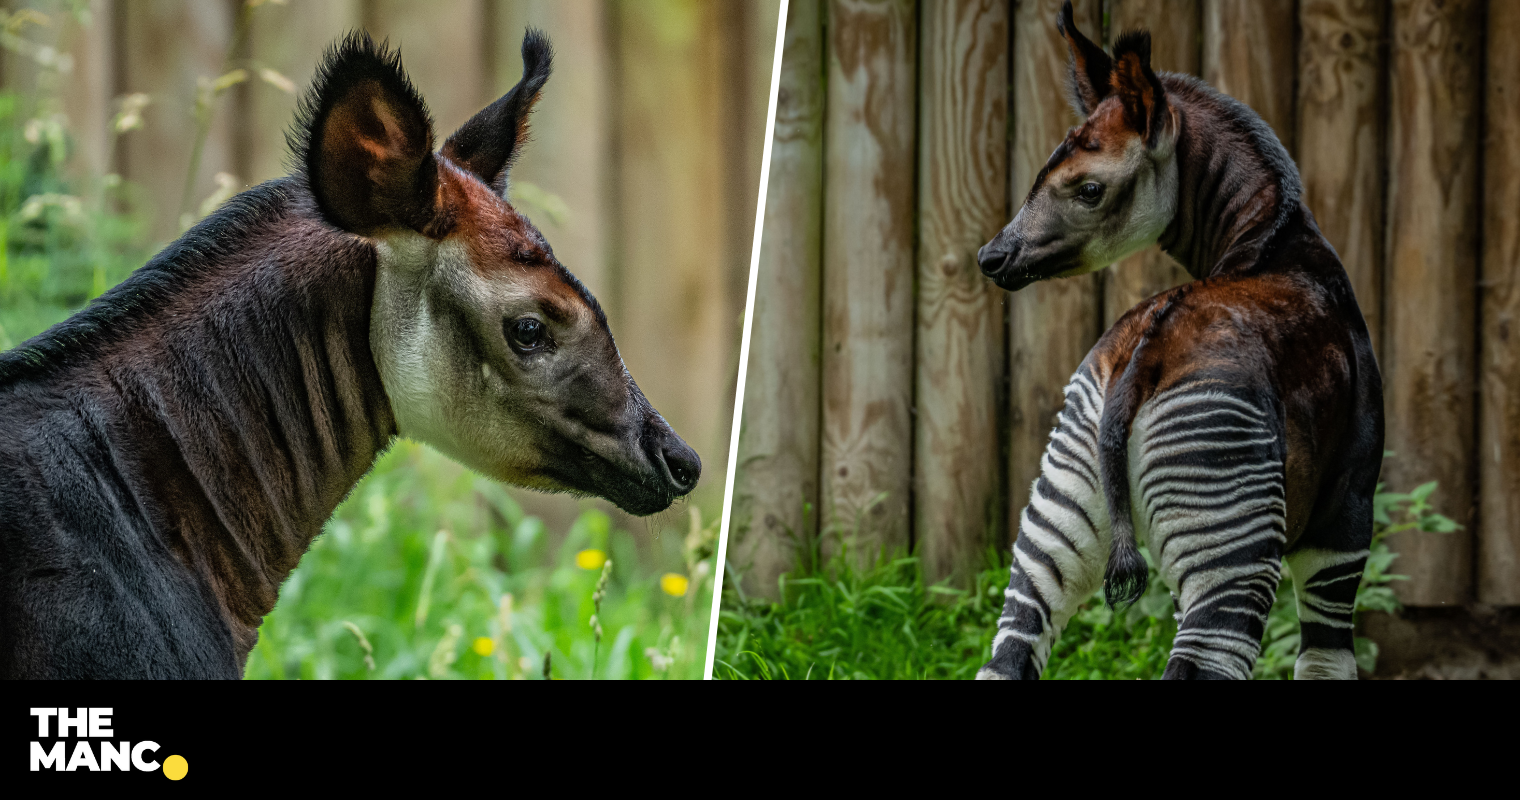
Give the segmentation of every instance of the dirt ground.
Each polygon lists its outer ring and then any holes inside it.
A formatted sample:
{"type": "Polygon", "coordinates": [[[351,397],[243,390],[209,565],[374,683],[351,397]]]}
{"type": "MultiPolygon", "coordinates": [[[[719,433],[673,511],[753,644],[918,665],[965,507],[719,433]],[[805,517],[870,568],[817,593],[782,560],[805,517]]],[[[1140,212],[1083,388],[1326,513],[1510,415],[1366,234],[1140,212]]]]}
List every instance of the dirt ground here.
{"type": "Polygon", "coordinates": [[[1520,608],[1499,608],[1477,605],[1463,607],[1441,608],[1407,608],[1399,616],[1368,613],[1361,622],[1361,633],[1379,644],[1380,651],[1375,679],[1520,679],[1520,608]]]}

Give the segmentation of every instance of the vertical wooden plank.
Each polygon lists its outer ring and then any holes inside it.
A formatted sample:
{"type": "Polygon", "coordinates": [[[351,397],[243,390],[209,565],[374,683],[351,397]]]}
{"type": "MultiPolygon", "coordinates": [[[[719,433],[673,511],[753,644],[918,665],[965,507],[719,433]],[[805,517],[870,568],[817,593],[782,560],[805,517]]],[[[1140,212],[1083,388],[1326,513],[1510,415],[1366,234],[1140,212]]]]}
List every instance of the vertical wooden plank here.
{"type": "Polygon", "coordinates": [[[1407,489],[1427,480],[1441,481],[1433,503],[1468,529],[1449,534],[1399,533],[1389,544],[1403,555],[1397,567],[1412,578],[1395,586],[1399,597],[1407,605],[1424,606],[1464,603],[1471,596],[1471,545],[1474,499],[1475,285],[1478,255],[1477,231],[1480,178],[1478,167],[1482,4],[1477,0],[1395,0],[1392,16],[1387,249],[1389,294],[1386,299],[1385,400],[1388,411],[1387,447],[1397,454],[1385,467],[1385,479],[1391,487],[1407,489]]]}
{"type": "Polygon", "coordinates": [[[998,406],[1004,359],[1003,326],[1005,292],[982,276],[974,254],[1007,222],[1007,114],[1008,4],[995,0],[948,0],[921,8],[919,143],[919,217],[917,339],[915,355],[914,534],[927,581],[948,577],[963,586],[982,564],[985,544],[998,540],[1003,519],[998,406]]]}
{"type": "Polygon", "coordinates": [[[327,48],[352,29],[360,27],[362,19],[361,0],[296,0],[283,6],[265,2],[253,10],[247,50],[254,78],[239,90],[246,112],[237,132],[238,142],[239,176],[249,185],[288,174],[285,135],[291,125],[299,96],[308,89],[316,67],[327,48]],[[278,78],[265,79],[260,70],[274,70],[293,84],[295,92],[288,92],[277,86],[278,78]]]}
{"type": "Polygon", "coordinates": [[[1489,4],[1487,30],[1484,174],[1482,281],[1482,369],[1479,451],[1481,497],[1478,544],[1478,602],[1495,605],[1520,605],[1520,218],[1516,218],[1520,203],[1520,3],[1498,2],[1489,4]]]}
{"type": "MultiPolygon", "coordinates": [[[[143,113],[144,127],[119,139],[119,155],[123,177],[143,188],[151,214],[150,235],[163,242],[177,237],[180,230],[178,215],[196,136],[194,113],[199,81],[220,76],[231,41],[237,6],[236,2],[187,2],[183,0],[141,0],[117,15],[119,73],[116,93],[145,92],[153,98],[143,113]]],[[[218,100],[191,196],[197,204],[216,189],[215,174],[236,171],[234,140],[236,108],[225,95],[218,100]]]]}
{"type": "Polygon", "coordinates": [[[609,58],[605,38],[605,8],[601,0],[518,0],[496,6],[491,82],[486,93],[494,99],[509,90],[522,77],[521,40],[529,26],[545,30],[557,52],[553,72],[531,120],[532,141],[513,169],[512,181],[528,183],[562,200],[566,211],[559,221],[530,202],[518,202],[554,246],[556,255],[605,305],[615,305],[607,272],[607,221],[610,185],[608,173],[612,132],[608,110],[609,58]]]}
{"type": "MultiPolygon", "coordinates": [[[[1152,64],[1154,69],[1198,75],[1201,70],[1201,10],[1198,0],[1113,0],[1110,9],[1110,38],[1116,38],[1121,32],[1134,28],[1149,29],[1152,41],[1152,64]]],[[[1186,270],[1154,245],[1125,259],[1103,273],[1103,325],[1105,329],[1140,301],[1191,279],[1186,270]]]]}
{"type": "Polygon", "coordinates": [[[855,555],[866,562],[882,551],[908,548],[912,431],[914,276],[913,250],[916,18],[914,0],[830,0],[826,122],[821,485],[823,493],[823,524],[857,540],[855,555]]]}
{"type": "Polygon", "coordinates": [[[115,4],[112,0],[89,0],[83,20],[68,12],[58,13],[58,22],[62,30],[61,45],[73,58],[73,72],[59,89],[62,108],[69,120],[69,129],[73,138],[72,168],[76,179],[87,182],[97,180],[111,167],[108,150],[110,141],[109,126],[113,111],[115,71],[115,47],[112,35],[115,4]]]}
{"type": "Polygon", "coordinates": [[[790,0],[775,126],[745,396],[731,524],[730,561],[743,572],[743,592],[774,597],[777,577],[795,564],[794,542],[806,542],[816,534],[818,521],[820,317],[823,180],[823,12],[820,0],[790,0]]]}
{"type": "Polygon", "coordinates": [[[1298,162],[1305,189],[1305,199],[1320,227],[1342,259],[1371,334],[1375,352],[1380,352],[1382,318],[1384,129],[1382,124],[1383,10],[1377,0],[1304,0],[1300,9],[1300,71],[1298,105],[1298,162]]]}
{"type": "Polygon", "coordinates": [[[609,315],[627,366],[649,399],[704,460],[704,474],[695,500],[707,504],[722,496],[741,309],[731,307],[727,290],[730,270],[747,270],[748,264],[728,263],[726,166],[722,136],[764,136],[762,131],[731,131],[723,118],[723,92],[732,90],[723,67],[725,47],[740,45],[723,40],[718,23],[719,6],[676,0],[645,2],[620,0],[614,8],[616,136],[617,263],[618,298],[609,315]]]}
{"type": "Polygon", "coordinates": [[[1294,97],[1296,0],[1203,0],[1203,67],[1205,80],[1223,92],[1250,106],[1269,124],[1290,153],[1296,153],[1293,138],[1294,97]]]}
{"type": "MultiPolygon", "coordinates": [[[[1097,338],[1100,321],[1101,274],[1040,282],[1010,295],[1009,368],[1009,530],[1017,530],[1017,517],[1028,502],[1030,489],[1039,472],[1039,461],[1064,400],[1063,388],[1097,338]]],[[[1013,43],[1014,133],[1010,191],[1015,199],[1022,199],[1050,154],[1077,119],[1067,100],[1068,48],[1054,26],[1061,0],[1032,0],[1015,6],[1013,43]]],[[[1101,4],[1095,0],[1074,3],[1074,17],[1078,28],[1096,40],[1101,40],[1101,4]]]]}
{"type": "Polygon", "coordinates": [[[399,46],[407,72],[428,104],[440,142],[494,98],[489,96],[487,64],[485,54],[487,16],[481,0],[434,0],[424,3],[401,0],[367,0],[363,23],[376,39],[388,39],[393,46],[399,46]]]}
{"type": "MultiPolygon", "coordinates": [[[[730,258],[745,268],[727,272],[730,302],[734,308],[743,309],[748,290],[748,267],[751,257],[764,146],[764,132],[769,103],[770,86],[781,0],[761,0],[732,7],[720,17],[725,23],[727,40],[734,42],[727,52],[732,91],[725,93],[727,107],[724,113],[735,131],[743,131],[744,135],[723,137],[729,171],[725,184],[728,193],[730,258]]],[[[734,376],[735,390],[738,376],[735,368],[734,376]]]]}

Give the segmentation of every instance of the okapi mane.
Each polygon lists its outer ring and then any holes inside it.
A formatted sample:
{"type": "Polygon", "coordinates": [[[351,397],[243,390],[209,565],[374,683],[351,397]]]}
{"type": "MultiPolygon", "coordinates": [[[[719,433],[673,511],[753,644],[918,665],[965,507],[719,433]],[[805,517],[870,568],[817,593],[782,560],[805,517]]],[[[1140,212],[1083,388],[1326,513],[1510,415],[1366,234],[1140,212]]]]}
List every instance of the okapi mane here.
{"type": "Polygon", "coordinates": [[[325,51],[306,92],[301,97],[291,126],[285,134],[290,162],[288,166],[293,174],[309,175],[309,159],[313,145],[312,134],[330,109],[325,103],[344,97],[348,88],[367,80],[377,81],[392,91],[416,104],[427,121],[430,151],[433,120],[426,103],[402,68],[399,49],[392,49],[387,39],[377,45],[365,30],[353,30],[325,51]]]}
{"type": "Polygon", "coordinates": [[[0,389],[28,378],[42,377],[95,349],[98,345],[129,335],[135,324],[162,308],[181,290],[219,265],[225,258],[243,249],[251,236],[288,213],[295,198],[307,195],[291,177],[266,182],[235,196],[149,260],[125,280],[95,299],[84,309],[7,352],[0,353],[0,389]]]}
{"type": "Polygon", "coordinates": [[[1303,195],[1303,185],[1295,163],[1270,126],[1250,107],[1194,76],[1162,71],[1158,75],[1170,99],[1190,109],[1211,111],[1227,126],[1245,134],[1254,152],[1261,160],[1261,167],[1271,173],[1279,191],[1278,207],[1272,230],[1266,235],[1267,240],[1285,223],[1303,195]]]}

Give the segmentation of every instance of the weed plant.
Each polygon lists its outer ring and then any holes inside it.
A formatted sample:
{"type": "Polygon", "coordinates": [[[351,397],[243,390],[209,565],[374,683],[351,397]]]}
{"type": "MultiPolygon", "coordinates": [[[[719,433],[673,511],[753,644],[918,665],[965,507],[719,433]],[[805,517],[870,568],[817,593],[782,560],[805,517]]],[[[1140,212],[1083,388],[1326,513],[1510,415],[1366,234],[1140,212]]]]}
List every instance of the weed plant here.
{"type": "MultiPolygon", "coordinates": [[[[722,679],[969,679],[990,658],[992,638],[1002,611],[1009,570],[1007,555],[988,553],[987,567],[974,576],[968,589],[925,583],[918,560],[911,557],[882,558],[861,568],[843,547],[818,570],[817,541],[801,549],[797,569],[780,577],[776,602],[745,597],[737,588],[725,588],[719,623],[714,677],[722,679]]],[[[1056,642],[1042,678],[1049,679],[1157,679],[1164,671],[1176,631],[1173,601],[1152,565],[1147,592],[1130,607],[1109,608],[1098,592],[1081,605],[1056,642]]],[[[1385,536],[1400,531],[1450,532],[1459,526],[1428,505],[1436,484],[1431,481],[1406,494],[1385,492],[1380,484],[1374,499],[1375,521],[1371,553],[1357,597],[1357,611],[1398,611],[1390,583],[1405,577],[1388,572],[1397,555],[1386,546],[1385,536]]],[[[1297,608],[1286,564],[1283,579],[1268,619],[1262,650],[1253,675],[1259,679],[1291,679],[1299,643],[1297,608]]],[[[1375,671],[1377,644],[1358,636],[1355,650],[1360,669],[1375,671]]],[[[730,566],[728,587],[738,586],[737,575],[730,566]]]]}
{"type": "Polygon", "coordinates": [[[260,628],[260,641],[246,664],[248,678],[540,678],[547,655],[555,678],[701,678],[711,593],[711,555],[717,526],[703,523],[693,507],[686,537],[663,535],[652,544],[657,554],[641,553],[632,534],[613,530],[608,515],[594,509],[583,512],[565,535],[555,536],[536,517],[526,516],[502,485],[468,471],[423,445],[403,440],[388,452],[339,509],[282,589],[279,603],[260,628]],[[653,561],[671,565],[666,573],[644,566],[653,561]]]}

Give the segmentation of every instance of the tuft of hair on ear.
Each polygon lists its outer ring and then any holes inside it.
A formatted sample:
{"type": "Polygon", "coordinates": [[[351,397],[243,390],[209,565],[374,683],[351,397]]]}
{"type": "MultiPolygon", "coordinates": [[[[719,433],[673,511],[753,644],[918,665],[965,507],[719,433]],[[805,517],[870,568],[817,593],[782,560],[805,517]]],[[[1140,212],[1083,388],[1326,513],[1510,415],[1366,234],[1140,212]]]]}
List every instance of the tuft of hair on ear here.
{"type": "Polygon", "coordinates": [[[421,230],[430,222],[436,208],[437,171],[433,161],[433,124],[427,106],[401,66],[400,54],[385,42],[376,44],[367,32],[355,29],[329,47],[320,61],[311,85],[301,99],[287,141],[296,170],[307,182],[326,221],[350,232],[368,234],[385,227],[402,226],[421,230]]]}
{"type": "Polygon", "coordinates": [[[1073,8],[1070,0],[1065,0],[1056,20],[1057,29],[1068,45],[1070,56],[1067,84],[1069,100],[1074,110],[1082,117],[1087,117],[1111,93],[1110,80],[1112,65],[1110,58],[1101,47],[1083,35],[1076,27],[1073,8]]]}
{"type": "Polygon", "coordinates": [[[1147,147],[1154,148],[1166,123],[1167,105],[1164,87],[1151,67],[1151,40],[1149,32],[1144,30],[1130,30],[1121,34],[1114,44],[1111,83],[1114,93],[1119,96],[1124,107],[1127,121],[1141,136],[1147,147]]]}
{"type": "Polygon", "coordinates": [[[442,150],[444,156],[479,177],[500,194],[506,195],[508,172],[520,155],[529,138],[528,118],[552,70],[553,52],[549,38],[543,31],[530,28],[525,31],[522,46],[523,73],[518,83],[499,99],[478,113],[447,139],[442,150]]]}

